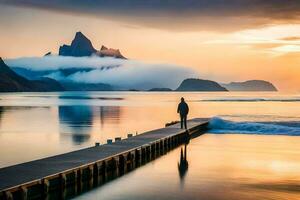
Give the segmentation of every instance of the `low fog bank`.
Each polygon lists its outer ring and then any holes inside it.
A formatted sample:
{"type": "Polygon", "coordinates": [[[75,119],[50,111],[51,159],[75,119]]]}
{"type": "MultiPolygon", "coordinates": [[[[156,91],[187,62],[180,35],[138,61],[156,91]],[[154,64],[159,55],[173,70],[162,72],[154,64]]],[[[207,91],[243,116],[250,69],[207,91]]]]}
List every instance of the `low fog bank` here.
{"type": "Polygon", "coordinates": [[[80,57],[58,56],[45,56],[43,57],[24,57],[13,59],[5,59],[6,64],[11,67],[22,67],[31,70],[36,71],[55,70],[73,68],[99,68],[107,66],[119,66],[129,61],[130,60],[119,59],[108,57],[99,57],[95,56],[89,57],[80,57]]]}
{"type": "Polygon", "coordinates": [[[104,83],[123,88],[148,89],[155,87],[167,87],[173,89],[177,88],[180,83],[185,79],[198,77],[198,74],[193,70],[183,66],[169,64],[155,63],[148,63],[134,60],[130,60],[102,57],[74,57],[52,56],[47,56],[43,57],[33,57],[10,59],[4,61],[11,67],[19,67],[35,72],[47,71],[50,72],[42,75],[48,77],[61,81],[71,81],[81,83],[104,83]],[[78,69],[71,73],[66,75],[63,71],[69,69],[78,69]]]}

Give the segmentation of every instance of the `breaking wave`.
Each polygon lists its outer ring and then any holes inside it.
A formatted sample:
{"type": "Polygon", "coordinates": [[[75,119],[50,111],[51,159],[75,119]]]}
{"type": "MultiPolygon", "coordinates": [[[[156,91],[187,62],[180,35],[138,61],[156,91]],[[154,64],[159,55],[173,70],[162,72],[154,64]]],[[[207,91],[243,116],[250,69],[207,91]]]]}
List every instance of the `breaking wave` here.
{"type": "Polygon", "coordinates": [[[218,133],[223,134],[228,133],[233,134],[231,133],[240,134],[251,134],[272,135],[281,135],[300,136],[300,122],[266,122],[236,122],[228,120],[223,119],[218,117],[213,117],[209,122],[210,133],[218,133]]]}

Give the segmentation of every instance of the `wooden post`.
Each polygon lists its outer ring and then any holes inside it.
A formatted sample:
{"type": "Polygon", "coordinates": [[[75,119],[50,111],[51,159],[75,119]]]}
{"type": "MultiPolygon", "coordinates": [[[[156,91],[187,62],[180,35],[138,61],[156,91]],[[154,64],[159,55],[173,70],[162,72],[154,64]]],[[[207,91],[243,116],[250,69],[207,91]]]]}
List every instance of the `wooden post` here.
{"type": "Polygon", "coordinates": [[[5,199],[6,197],[5,193],[4,192],[0,192],[0,199],[5,199]]]}
{"type": "Polygon", "coordinates": [[[167,143],[168,145],[168,140],[166,139],[164,139],[164,147],[165,151],[168,151],[168,146],[167,143]]]}
{"type": "Polygon", "coordinates": [[[146,146],[142,146],[141,149],[141,158],[143,165],[145,163],[147,159],[145,158],[147,157],[146,146]]]}
{"type": "Polygon", "coordinates": [[[50,184],[48,179],[43,179],[42,181],[43,195],[41,196],[45,197],[42,199],[46,199],[46,197],[47,197],[49,192],[50,184]]]}
{"type": "Polygon", "coordinates": [[[131,152],[128,152],[126,156],[126,172],[131,170],[132,168],[132,157],[131,152]]]}
{"type": "Polygon", "coordinates": [[[178,146],[179,142],[179,139],[177,134],[175,137],[175,146],[178,146]]]}
{"type": "Polygon", "coordinates": [[[82,169],[80,169],[82,168],[78,169],[76,174],[77,184],[77,188],[76,186],[77,190],[77,194],[81,193],[82,189],[82,169]]]}
{"type": "Polygon", "coordinates": [[[62,192],[66,187],[67,178],[66,180],[66,174],[62,173],[61,175],[60,173],[60,178],[61,186],[62,192]]]}
{"type": "Polygon", "coordinates": [[[100,184],[106,181],[107,177],[106,176],[106,163],[105,161],[101,161],[99,164],[98,162],[99,168],[98,167],[99,173],[99,179],[98,184],[100,184]]]}
{"type": "Polygon", "coordinates": [[[136,149],[135,152],[135,162],[136,166],[139,166],[141,163],[141,150],[140,149],[136,149]]]}
{"type": "Polygon", "coordinates": [[[11,192],[9,191],[7,191],[5,192],[6,200],[13,200],[13,196],[11,192]]]}
{"type": "Polygon", "coordinates": [[[134,150],[135,151],[131,151],[132,159],[132,169],[135,169],[136,167],[136,151],[134,150]]]}
{"type": "Polygon", "coordinates": [[[24,186],[22,186],[21,189],[22,196],[22,200],[27,200],[28,198],[28,189],[24,186]]]}
{"type": "Polygon", "coordinates": [[[163,141],[161,139],[160,142],[160,154],[162,155],[164,151],[163,145],[163,141]]]}
{"type": "Polygon", "coordinates": [[[156,144],[157,146],[157,150],[156,155],[159,156],[161,155],[161,144],[159,140],[156,144]]]}
{"type": "Polygon", "coordinates": [[[94,172],[94,168],[93,165],[89,165],[88,168],[89,173],[88,176],[89,188],[92,188],[93,186],[93,180],[94,174],[93,176],[94,172]]]}
{"type": "Polygon", "coordinates": [[[171,144],[172,150],[175,146],[175,137],[173,135],[171,138],[171,144]]]}
{"type": "Polygon", "coordinates": [[[93,172],[93,185],[94,187],[98,185],[99,183],[98,184],[99,176],[99,164],[97,163],[96,162],[93,166],[94,169],[93,170],[94,174],[93,172]]]}
{"type": "Polygon", "coordinates": [[[150,147],[151,147],[151,159],[153,159],[157,156],[155,154],[156,152],[156,147],[155,143],[152,143],[150,147]]]}
{"type": "Polygon", "coordinates": [[[147,160],[148,162],[151,158],[151,147],[152,146],[148,145],[147,144],[146,149],[147,160]]]}
{"type": "Polygon", "coordinates": [[[119,166],[118,164],[119,170],[119,174],[122,175],[126,172],[126,159],[124,155],[123,154],[119,156],[119,166]]]}
{"type": "Polygon", "coordinates": [[[109,166],[107,160],[106,160],[102,163],[104,163],[103,167],[105,168],[103,168],[104,172],[103,170],[104,174],[104,180],[107,181],[109,177],[108,178],[108,174],[109,166]]]}
{"type": "Polygon", "coordinates": [[[114,176],[117,177],[119,176],[119,157],[115,156],[117,157],[113,157],[112,159],[114,174],[114,176]]]}
{"type": "Polygon", "coordinates": [[[168,149],[171,150],[171,138],[169,136],[168,141],[168,149]]]}

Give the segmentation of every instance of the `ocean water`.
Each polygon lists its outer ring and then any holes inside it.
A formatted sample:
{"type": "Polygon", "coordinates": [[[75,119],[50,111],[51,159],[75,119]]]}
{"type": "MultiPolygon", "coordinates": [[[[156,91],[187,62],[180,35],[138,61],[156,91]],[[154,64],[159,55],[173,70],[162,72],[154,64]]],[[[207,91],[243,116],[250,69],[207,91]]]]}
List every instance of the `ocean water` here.
{"type": "Polygon", "coordinates": [[[298,172],[300,167],[300,94],[289,94],[274,92],[221,92],[215,93],[187,92],[62,92],[60,93],[4,93],[0,95],[0,167],[7,166],[91,146],[96,142],[105,143],[107,139],[112,139],[116,137],[126,137],[128,133],[139,134],[145,131],[161,127],[167,122],[178,120],[177,105],[181,97],[185,97],[190,107],[189,118],[200,117],[206,118],[211,117],[210,130],[205,134],[191,141],[187,148],[187,159],[190,167],[184,172],[177,171],[180,152],[179,148],[156,160],[126,175],[92,191],[78,197],[80,199],[123,199],[300,199],[300,177],[298,172]]]}
{"type": "Polygon", "coordinates": [[[184,93],[170,92],[62,92],[60,93],[4,93],[0,95],[0,167],[7,166],[74,150],[94,145],[96,141],[105,144],[107,139],[112,139],[116,137],[125,137],[130,133],[135,134],[161,127],[166,123],[178,119],[176,111],[178,103],[181,97],[185,97],[190,107],[189,118],[198,117],[211,117],[211,133],[236,133],[280,135],[298,135],[300,126],[300,94],[286,94],[274,92],[259,93],[247,92],[242,93],[232,92],[219,92],[215,93],[189,92],[184,93]]]}
{"type": "Polygon", "coordinates": [[[74,198],[77,200],[85,200],[90,199],[103,200],[151,200],[155,199],[164,200],[174,199],[175,200],[195,200],[199,199],[212,200],[300,200],[300,176],[299,172],[300,166],[300,137],[280,136],[236,134],[206,134],[190,141],[186,148],[186,159],[188,164],[181,164],[180,159],[180,150],[185,147],[178,148],[159,158],[117,179],[74,198]]]}

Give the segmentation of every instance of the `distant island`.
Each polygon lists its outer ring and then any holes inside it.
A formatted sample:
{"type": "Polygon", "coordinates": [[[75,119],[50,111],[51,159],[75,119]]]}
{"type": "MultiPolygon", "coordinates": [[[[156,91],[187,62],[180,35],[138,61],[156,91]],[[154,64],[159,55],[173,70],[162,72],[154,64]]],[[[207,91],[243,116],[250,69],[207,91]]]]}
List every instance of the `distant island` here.
{"type": "Polygon", "coordinates": [[[224,87],[230,91],[278,91],[276,87],[271,83],[267,81],[261,80],[247,80],[249,81],[241,82],[232,82],[228,84],[220,84],[224,87]]]}
{"type": "Polygon", "coordinates": [[[196,79],[185,79],[176,90],[177,91],[228,91],[227,89],[223,87],[219,84],[216,82],[210,80],[196,79]]]}
{"type": "Polygon", "coordinates": [[[172,89],[168,88],[154,88],[147,90],[150,91],[158,91],[162,92],[173,91],[172,89]]]}

